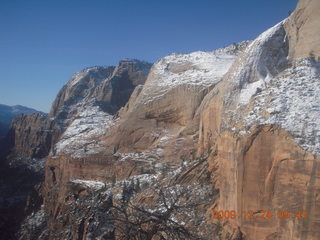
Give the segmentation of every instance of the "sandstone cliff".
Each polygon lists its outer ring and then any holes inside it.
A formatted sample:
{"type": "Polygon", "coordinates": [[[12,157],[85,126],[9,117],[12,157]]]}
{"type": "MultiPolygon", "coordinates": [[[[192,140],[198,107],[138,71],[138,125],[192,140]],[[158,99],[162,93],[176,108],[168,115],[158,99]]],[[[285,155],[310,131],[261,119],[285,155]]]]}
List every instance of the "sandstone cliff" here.
{"type": "Polygon", "coordinates": [[[313,0],[301,0],[298,4],[297,8],[294,12],[289,18],[285,25],[289,40],[290,49],[289,56],[293,58],[297,58],[310,57],[319,59],[320,53],[320,49],[319,45],[320,39],[319,30],[320,20],[318,16],[320,15],[320,2],[313,0]]]}
{"type": "MultiPolygon", "coordinates": [[[[41,189],[41,183],[44,173],[43,167],[49,152],[53,155],[69,146],[69,152],[74,142],[76,150],[89,138],[103,134],[103,129],[112,118],[114,113],[127,102],[135,87],[144,83],[151,64],[142,61],[126,59],[119,62],[118,66],[87,68],[75,74],[69,82],[62,88],[53,104],[49,115],[42,114],[20,115],[13,120],[9,133],[1,145],[1,159],[10,165],[1,167],[4,173],[0,179],[4,188],[0,188],[1,196],[0,208],[3,218],[0,222],[0,229],[7,233],[3,236],[8,239],[16,229],[6,227],[11,225],[18,226],[25,213],[28,214],[30,208],[34,211],[39,208],[42,202],[41,189]],[[19,178],[7,177],[6,171],[14,175],[19,175],[19,178]],[[23,191],[14,191],[19,185],[23,187],[23,191]],[[17,213],[11,209],[17,209],[17,213]],[[69,125],[68,132],[65,131],[69,125]],[[54,146],[58,142],[57,148],[54,146]]],[[[86,143],[87,147],[81,150],[86,154],[89,144],[86,143]]],[[[93,151],[97,151],[94,140],[92,146],[93,151]]]]}
{"type": "Polygon", "coordinates": [[[34,113],[30,115],[20,115],[15,118],[12,122],[9,132],[6,139],[8,146],[7,146],[10,152],[7,158],[11,165],[24,164],[31,164],[23,161],[29,161],[26,159],[40,159],[44,158],[48,155],[50,150],[54,143],[56,143],[60,134],[60,128],[56,125],[54,121],[50,120],[45,114],[38,113],[34,113]]]}
{"type": "Polygon", "coordinates": [[[319,211],[318,196],[320,183],[318,182],[319,174],[319,120],[318,98],[320,73],[319,62],[307,53],[312,48],[316,53],[316,46],[319,42],[318,38],[320,34],[319,29],[307,25],[319,21],[319,14],[311,14],[307,16],[305,11],[318,11],[319,7],[311,10],[312,6],[316,6],[319,1],[301,1],[291,17],[265,32],[249,45],[244,54],[240,56],[220,83],[208,95],[202,103],[201,112],[200,152],[210,146],[214,148],[214,155],[210,156],[209,164],[212,170],[212,178],[220,192],[220,198],[216,210],[235,210],[239,213],[252,210],[256,218],[264,210],[271,210],[274,214],[279,210],[288,210],[293,216],[289,219],[256,220],[252,221],[243,216],[239,219],[228,221],[230,229],[225,232],[241,230],[244,236],[248,239],[319,239],[319,211]],[[303,17],[308,19],[301,29],[297,28],[296,34],[303,34],[298,45],[293,42],[292,33],[287,25],[296,20],[299,14],[303,17]],[[294,214],[304,209],[308,214],[308,218],[304,220],[297,219],[294,214]]]}
{"type": "Polygon", "coordinates": [[[14,106],[9,106],[1,104],[0,105],[0,141],[1,139],[1,138],[5,137],[10,127],[11,122],[14,117],[20,114],[29,114],[39,112],[37,110],[22,106],[18,105],[14,106]]]}
{"type": "MultiPolygon", "coordinates": [[[[75,214],[68,204],[72,202],[73,197],[66,200],[67,195],[78,196],[78,189],[83,189],[83,185],[86,181],[108,186],[111,181],[116,185],[111,190],[117,192],[123,181],[138,179],[144,185],[149,184],[150,188],[156,187],[150,180],[162,182],[163,186],[175,179],[172,184],[178,188],[182,183],[192,185],[200,193],[199,200],[209,194],[213,200],[214,192],[208,178],[206,167],[205,157],[198,158],[195,154],[198,136],[199,117],[195,118],[197,109],[203,98],[222,78],[237,57],[246,47],[251,42],[244,42],[208,53],[200,52],[185,55],[175,54],[160,60],[153,66],[143,87],[136,88],[126,106],[119,111],[116,118],[101,117],[93,129],[92,134],[77,132],[83,119],[76,119],[66,130],[58,144],[56,154],[47,161],[46,172],[45,193],[46,210],[54,218],[49,218],[49,224],[51,231],[50,239],[65,237],[60,230],[75,224],[66,217],[75,214]],[[56,222],[57,217],[62,222],[56,222]]],[[[94,234],[90,228],[91,224],[101,224],[96,220],[80,231],[76,229],[71,231],[72,239],[80,235],[85,239],[89,235],[94,234]]],[[[200,215],[193,220],[189,218],[188,223],[192,227],[192,221],[203,221],[207,207],[197,211],[193,208],[190,214],[200,215]]],[[[204,224],[202,228],[204,235],[208,233],[210,227],[204,224]]],[[[91,192],[85,189],[84,198],[91,192]]],[[[192,204],[196,204],[197,198],[192,198],[192,204]]],[[[84,222],[88,221],[88,216],[83,216],[84,222]]]]}

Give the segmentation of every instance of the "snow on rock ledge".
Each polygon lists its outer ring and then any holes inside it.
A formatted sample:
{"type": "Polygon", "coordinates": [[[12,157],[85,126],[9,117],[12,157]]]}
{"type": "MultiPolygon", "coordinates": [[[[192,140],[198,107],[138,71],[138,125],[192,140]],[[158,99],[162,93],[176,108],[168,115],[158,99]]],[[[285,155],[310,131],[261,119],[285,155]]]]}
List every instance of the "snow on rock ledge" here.
{"type": "Polygon", "coordinates": [[[105,186],[106,188],[106,184],[102,182],[93,180],[74,179],[71,179],[70,182],[76,184],[96,191],[104,188],[105,186]]]}
{"type": "Polygon", "coordinates": [[[114,125],[113,116],[100,110],[99,107],[86,106],[80,113],[65,131],[60,140],[55,147],[54,154],[68,154],[75,158],[79,158],[84,157],[88,155],[99,153],[104,148],[99,141],[99,137],[103,136],[106,132],[108,128],[114,125]]]}

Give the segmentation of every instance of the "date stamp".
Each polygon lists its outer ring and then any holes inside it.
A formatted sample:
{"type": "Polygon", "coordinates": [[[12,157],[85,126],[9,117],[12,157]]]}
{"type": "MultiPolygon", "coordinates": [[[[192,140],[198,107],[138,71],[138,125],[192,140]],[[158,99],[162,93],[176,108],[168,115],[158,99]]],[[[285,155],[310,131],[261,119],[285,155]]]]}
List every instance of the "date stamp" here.
{"type": "Polygon", "coordinates": [[[291,219],[289,218],[305,219],[308,217],[307,212],[303,210],[296,211],[282,210],[263,210],[255,211],[251,210],[238,212],[234,210],[212,210],[211,213],[211,219],[226,219],[224,220],[233,219],[237,219],[256,220],[260,220],[281,219],[291,219]]]}

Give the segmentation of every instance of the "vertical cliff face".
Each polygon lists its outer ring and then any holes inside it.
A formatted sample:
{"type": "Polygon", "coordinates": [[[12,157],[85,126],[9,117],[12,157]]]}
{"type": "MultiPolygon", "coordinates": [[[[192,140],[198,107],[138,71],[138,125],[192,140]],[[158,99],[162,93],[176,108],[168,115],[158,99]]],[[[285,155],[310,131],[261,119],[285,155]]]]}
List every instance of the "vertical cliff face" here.
{"type": "Polygon", "coordinates": [[[9,144],[8,148],[10,152],[7,158],[11,164],[19,164],[20,161],[23,165],[23,160],[30,159],[40,159],[44,158],[49,154],[50,150],[54,143],[56,143],[60,134],[60,128],[56,125],[54,121],[50,120],[46,114],[35,113],[30,115],[20,115],[13,120],[6,140],[9,144]]]}
{"type": "Polygon", "coordinates": [[[318,105],[320,70],[319,63],[314,56],[309,55],[310,50],[316,54],[320,33],[315,23],[319,22],[320,15],[314,13],[319,10],[318,1],[301,1],[296,10],[289,18],[263,33],[249,45],[245,52],[238,58],[224,78],[208,95],[203,102],[201,108],[200,141],[199,151],[201,152],[210,146],[214,153],[210,158],[209,163],[212,173],[212,179],[221,193],[216,210],[235,210],[241,217],[227,221],[229,228],[225,228],[225,236],[239,229],[247,239],[319,239],[319,166],[320,114],[318,105]],[[278,210],[288,210],[292,216],[286,219],[277,217],[278,210]],[[271,219],[261,219],[263,211],[271,210],[273,215],[271,219]],[[305,211],[309,215],[304,219],[300,219],[295,216],[300,211],[305,211]],[[254,220],[250,220],[247,216],[242,216],[244,212],[252,211],[254,220]]]}
{"type": "Polygon", "coordinates": [[[310,57],[319,59],[320,53],[319,41],[320,42],[319,30],[320,20],[318,16],[320,15],[320,2],[313,0],[301,0],[298,4],[297,8],[289,18],[285,25],[289,40],[290,49],[289,56],[293,58],[297,58],[310,57]]]}
{"type": "Polygon", "coordinates": [[[14,233],[18,231],[20,225],[23,219],[35,209],[39,208],[42,204],[41,193],[41,183],[44,177],[44,165],[46,156],[48,155],[52,145],[56,142],[59,135],[59,127],[52,121],[47,118],[47,115],[40,113],[34,113],[30,115],[19,115],[13,120],[9,131],[1,147],[3,164],[0,170],[0,180],[1,184],[0,191],[1,198],[0,205],[0,212],[1,218],[0,223],[1,239],[14,239],[14,233]]]}

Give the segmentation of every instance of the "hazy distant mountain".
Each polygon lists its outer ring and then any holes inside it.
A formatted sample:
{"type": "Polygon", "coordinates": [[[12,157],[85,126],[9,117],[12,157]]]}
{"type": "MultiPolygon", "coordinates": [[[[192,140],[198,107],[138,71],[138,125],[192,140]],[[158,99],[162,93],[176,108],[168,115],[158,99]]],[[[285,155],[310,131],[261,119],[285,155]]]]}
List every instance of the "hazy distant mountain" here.
{"type": "Polygon", "coordinates": [[[2,137],[6,134],[8,130],[12,119],[16,116],[20,114],[29,114],[33,113],[38,112],[37,110],[23,106],[19,105],[11,106],[0,104],[0,137],[2,137]]]}

